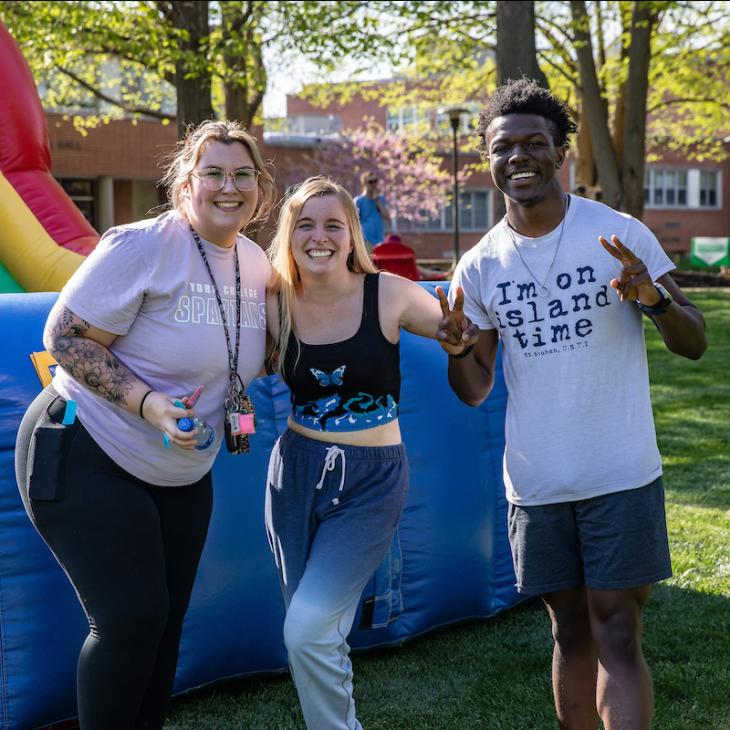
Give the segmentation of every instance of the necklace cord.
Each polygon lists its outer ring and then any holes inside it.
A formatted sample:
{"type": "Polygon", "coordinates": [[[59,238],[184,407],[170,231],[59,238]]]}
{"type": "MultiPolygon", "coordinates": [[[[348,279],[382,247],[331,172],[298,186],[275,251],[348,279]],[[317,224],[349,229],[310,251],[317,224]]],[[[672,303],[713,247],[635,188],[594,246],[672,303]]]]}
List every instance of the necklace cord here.
{"type": "Polygon", "coordinates": [[[238,372],[238,365],[240,346],[241,299],[240,271],[237,245],[234,244],[235,277],[236,285],[236,327],[235,350],[233,350],[228,329],[228,322],[220,293],[199,235],[190,225],[191,232],[209,275],[214,289],[226,341],[228,356],[230,388],[235,387],[234,383],[238,380],[237,389],[243,390],[243,385],[238,372]]]}
{"type": "Polygon", "coordinates": [[[546,284],[549,278],[550,273],[557,257],[561,242],[570,203],[570,197],[564,195],[564,212],[561,223],[557,242],[553,256],[543,281],[541,282],[528,265],[520,252],[515,236],[514,232],[505,214],[505,222],[512,245],[514,250],[524,267],[538,286],[538,293],[544,297],[549,296],[550,291],[546,284]]]}

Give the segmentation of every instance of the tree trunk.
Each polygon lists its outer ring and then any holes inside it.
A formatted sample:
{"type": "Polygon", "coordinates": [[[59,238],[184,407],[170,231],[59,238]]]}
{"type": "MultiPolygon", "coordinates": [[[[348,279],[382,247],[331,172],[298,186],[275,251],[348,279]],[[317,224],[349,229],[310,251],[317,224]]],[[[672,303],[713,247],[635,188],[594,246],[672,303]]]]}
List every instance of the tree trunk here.
{"type": "Polygon", "coordinates": [[[177,113],[178,135],[182,139],[189,124],[196,125],[205,120],[214,118],[211,97],[211,76],[206,62],[209,28],[207,0],[183,0],[170,3],[170,10],[168,16],[176,28],[185,30],[188,35],[179,42],[184,55],[176,62],[175,75],[175,83],[177,95],[177,113]]]}
{"type": "Polygon", "coordinates": [[[621,209],[638,218],[643,217],[644,195],[643,188],[645,161],[648,78],[651,55],[651,39],[658,17],[651,2],[634,2],[631,33],[631,44],[629,50],[629,68],[626,99],[626,110],[623,149],[621,209]]]}
{"type": "MultiPolygon", "coordinates": [[[[616,153],[617,163],[620,169],[623,164],[626,111],[627,83],[618,82],[617,95],[614,111],[612,137],[616,153]]],[[[620,10],[623,34],[631,37],[632,11],[629,3],[620,3],[620,10]]],[[[628,48],[625,44],[621,43],[620,54],[622,73],[628,63],[628,48]]]]}
{"type": "Polygon", "coordinates": [[[608,205],[617,209],[621,202],[620,174],[608,123],[608,115],[606,101],[601,95],[596,71],[585,3],[583,0],[571,0],[571,10],[574,28],[575,49],[579,68],[582,102],[591,132],[595,162],[602,193],[601,199],[608,205]]]}
{"type": "MultiPolygon", "coordinates": [[[[545,88],[549,88],[547,78],[540,68],[537,59],[535,39],[535,23],[534,2],[521,0],[498,0],[496,4],[497,23],[496,28],[496,58],[497,84],[502,85],[511,79],[516,80],[525,76],[532,79],[545,88]]],[[[495,187],[493,199],[493,223],[498,221],[505,215],[506,209],[503,194],[495,187]]]]}
{"type": "Polygon", "coordinates": [[[583,186],[587,193],[596,186],[596,173],[590,125],[588,121],[584,103],[581,100],[581,107],[580,118],[576,138],[576,173],[575,177],[576,187],[583,186]]]}
{"type": "Polygon", "coordinates": [[[535,25],[534,2],[521,0],[498,0],[496,4],[497,26],[496,62],[497,72],[497,84],[501,85],[510,79],[516,80],[526,76],[536,81],[545,88],[549,88],[547,78],[538,65],[535,40],[535,25]]]}

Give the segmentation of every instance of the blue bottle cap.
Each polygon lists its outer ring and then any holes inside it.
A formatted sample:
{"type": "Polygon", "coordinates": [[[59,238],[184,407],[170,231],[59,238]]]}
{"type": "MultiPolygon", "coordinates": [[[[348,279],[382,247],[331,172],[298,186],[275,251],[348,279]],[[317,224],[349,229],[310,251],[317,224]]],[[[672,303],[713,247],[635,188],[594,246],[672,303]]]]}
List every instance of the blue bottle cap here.
{"type": "Polygon", "coordinates": [[[194,430],[195,426],[192,418],[185,417],[178,420],[177,423],[179,429],[184,432],[190,432],[194,430]]]}

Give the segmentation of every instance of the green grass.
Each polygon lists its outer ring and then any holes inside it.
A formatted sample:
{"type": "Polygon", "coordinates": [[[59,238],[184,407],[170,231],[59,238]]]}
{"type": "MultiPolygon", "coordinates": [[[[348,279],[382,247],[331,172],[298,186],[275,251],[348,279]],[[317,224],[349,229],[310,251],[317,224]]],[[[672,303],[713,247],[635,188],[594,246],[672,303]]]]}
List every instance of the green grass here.
{"type": "MultiPolygon", "coordinates": [[[[691,362],[668,354],[650,322],[646,320],[654,408],[659,444],[664,459],[669,527],[675,576],[657,587],[647,609],[644,649],[654,677],[656,701],[655,727],[661,730],[730,730],[730,292],[707,290],[689,294],[706,315],[710,348],[699,362],[691,362]]],[[[538,603],[531,603],[487,621],[457,625],[412,641],[399,648],[354,654],[355,690],[359,718],[367,730],[539,730],[555,727],[549,676],[551,641],[547,618],[538,603]]],[[[304,727],[293,686],[287,676],[239,680],[173,701],[168,730],[298,730],[304,727]]]]}

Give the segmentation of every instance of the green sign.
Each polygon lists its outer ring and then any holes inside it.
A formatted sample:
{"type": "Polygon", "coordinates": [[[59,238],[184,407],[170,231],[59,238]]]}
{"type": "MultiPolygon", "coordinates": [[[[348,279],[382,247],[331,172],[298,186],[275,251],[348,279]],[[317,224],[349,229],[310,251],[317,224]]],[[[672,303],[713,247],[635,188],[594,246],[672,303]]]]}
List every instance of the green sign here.
{"type": "Polygon", "coordinates": [[[699,266],[717,266],[730,265],[730,238],[716,237],[695,237],[691,239],[691,264],[699,266]]]}

